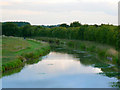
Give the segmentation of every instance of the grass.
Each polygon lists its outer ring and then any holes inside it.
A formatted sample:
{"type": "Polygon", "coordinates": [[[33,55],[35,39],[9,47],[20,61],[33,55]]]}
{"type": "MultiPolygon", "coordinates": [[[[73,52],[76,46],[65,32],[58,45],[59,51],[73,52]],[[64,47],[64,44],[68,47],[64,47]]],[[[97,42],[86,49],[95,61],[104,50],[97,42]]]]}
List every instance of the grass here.
{"type": "MultiPolygon", "coordinates": [[[[113,63],[117,65],[119,64],[118,61],[118,51],[114,48],[116,47],[108,46],[110,45],[101,44],[93,42],[87,41],[79,41],[76,40],[72,41],[72,43],[74,43],[74,48],[76,49],[83,50],[94,53],[99,57],[101,58],[105,58],[108,62],[109,63],[113,63]],[[110,58],[108,61],[107,58],[110,58]]],[[[67,43],[70,43],[71,41],[67,41],[67,43]]],[[[67,46],[69,46],[68,44],[67,46]]]]}
{"type": "Polygon", "coordinates": [[[22,66],[24,66],[24,62],[28,61],[29,60],[33,60],[40,57],[41,56],[45,55],[46,54],[50,51],[50,48],[48,44],[47,43],[43,43],[39,41],[28,39],[24,40],[23,38],[11,37],[3,37],[2,40],[2,72],[4,72],[8,70],[22,66]]]}
{"type": "Polygon", "coordinates": [[[120,61],[118,61],[118,53],[119,53],[115,48],[115,47],[104,44],[96,43],[97,42],[88,41],[74,40],[60,39],[55,38],[41,37],[34,37],[35,39],[40,40],[47,41],[48,42],[52,40],[53,44],[56,44],[57,41],[59,41],[59,45],[63,46],[61,45],[65,44],[64,47],[68,48],[72,48],[78,50],[88,51],[89,52],[94,53],[98,56],[102,58],[105,58],[107,60],[106,58],[109,57],[107,58],[112,58],[112,60],[108,60],[108,64],[109,63],[113,63],[117,65],[118,64],[120,64],[120,61]]]}

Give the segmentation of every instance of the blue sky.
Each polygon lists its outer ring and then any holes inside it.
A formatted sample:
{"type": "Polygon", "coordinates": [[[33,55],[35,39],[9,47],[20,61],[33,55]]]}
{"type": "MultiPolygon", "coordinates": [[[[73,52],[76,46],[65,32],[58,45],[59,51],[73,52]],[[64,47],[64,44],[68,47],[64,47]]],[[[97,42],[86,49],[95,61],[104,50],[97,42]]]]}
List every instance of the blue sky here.
{"type": "Polygon", "coordinates": [[[77,21],[81,22],[83,24],[98,24],[105,23],[116,24],[117,26],[118,20],[118,1],[120,0],[1,0],[0,3],[1,10],[0,11],[2,13],[0,16],[1,19],[2,17],[2,21],[28,21],[32,24],[37,24],[44,25],[42,24],[48,25],[65,23],[69,24],[70,22],[77,21]]]}

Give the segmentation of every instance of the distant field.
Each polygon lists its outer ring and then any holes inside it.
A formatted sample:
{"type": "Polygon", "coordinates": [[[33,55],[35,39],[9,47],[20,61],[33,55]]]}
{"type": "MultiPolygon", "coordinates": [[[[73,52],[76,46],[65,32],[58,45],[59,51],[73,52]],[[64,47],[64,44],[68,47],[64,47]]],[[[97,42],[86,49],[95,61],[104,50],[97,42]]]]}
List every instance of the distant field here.
{"type": "Polygon", "coordinates": [[[26,59],[33,58],[31,59],[36,58],[43,55],[44,51],[47,51],[48,47],[48,44],[46,43],[39,42],[34,40],[26,39],[24,40],[23,38],[11,37],[3,37],[2,40],[2,65],[6,66],[5,67],[9,66],[12,67],[10,66],[14,67],[13,62],[16,64],[18,63],[16,62],[19,62],[20,65],[22,63],[19,61],[15,61],[18,59],[22,59],[21,60],[24,58],[26,59]],[[20,58],[21,57],[23,58],[20,58]]]}

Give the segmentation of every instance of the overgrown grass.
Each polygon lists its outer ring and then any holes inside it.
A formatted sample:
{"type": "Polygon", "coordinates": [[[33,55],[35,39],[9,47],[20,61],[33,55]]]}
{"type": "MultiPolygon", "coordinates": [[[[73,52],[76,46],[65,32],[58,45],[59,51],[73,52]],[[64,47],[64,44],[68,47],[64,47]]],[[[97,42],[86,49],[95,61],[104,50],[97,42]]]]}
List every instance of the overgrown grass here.
{"type": "Polygon", "coordinates": [[[4,72],[11,69],[21,67],[19,66],[24,66],[24,63],[29,60],[33,60],[40,57],[41,56],[42,56],[46,54],[50,51],[50,47],[49,44],[40,42],[41,41],[32,40],[28,39],[24,40],[23,38],[11,37],[3,37],[2,42],[2,57],[3,55],[2,60],[2,72],[4,72]]]}
{"type": "Polygon", "coordinates": [[[61,45],[65,44],[64,47],[70,48],[68,47],[78,50],[82,50],[94,53],[99,56],[99,57],[104,58],[109,61],[107,62],[109,63],[113,63],[117,65],[118,64],[120,64],[120,61],[118,61],[118,54],[119,52],[115,49],[116,47],[111,46],[104,44],[102,44],[90,41],[86,41],[74,40],[60,39],[54,38],[40,37],[35,37],[35,39],[39,40],[48,41],[48,43],[51,39],[54,44],[58,41],[59,41],[59,45],[63,44],[61,45]]]}
{"type": "Polygon", "coordinates": [[[115,47],[110,46],[106,45],[93,42],[85,41],[75,41],[77,40],[69,41],[68,39],[67,44],[67,46],[72,47],[74,47],[76,49],[83,50],[91,52],[96,53],[96,55],[99,55],[97,56],[108,59],[110,60],[107,60],[115,64],[118,64],[118,52],[115,48],[115,47]]]}

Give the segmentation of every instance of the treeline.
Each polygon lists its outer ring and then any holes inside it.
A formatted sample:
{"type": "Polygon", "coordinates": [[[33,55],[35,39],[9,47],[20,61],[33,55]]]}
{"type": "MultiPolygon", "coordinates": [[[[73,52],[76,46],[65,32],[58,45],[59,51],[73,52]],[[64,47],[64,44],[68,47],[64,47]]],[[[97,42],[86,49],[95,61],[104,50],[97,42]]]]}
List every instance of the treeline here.
{"type": "Polygon", "coordinates": [[[30,24],[29,22],[4,22],[1,24],[5,25],[3,24],[10,23],[15,24],[19,27],[27,25],[31,25],[30,24]]]}
{"type": "Polygon", "coordinates": [[[2,25],[2,34],[4,35],[11,36],[28,37],[50,37],[64,39],[70,39],[81,40],[94,41],[99,43],[108,44],[116,47],[117,49],[120,48],[120,44],[119,46],[120,40],[120,30],[118,26],[111,25],[107,24],[95,25],[83,25],[78,22],[74,22],[69,25],[65,24],[62,24],[56,27],[51,27],[51,28],[43,26],[33,26],[29,24],[19,27],[19,26],[13,23],[6,23],[2,25]]]}

